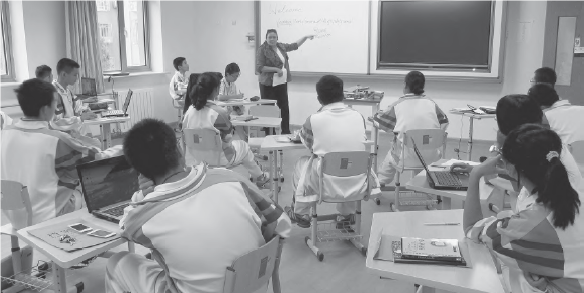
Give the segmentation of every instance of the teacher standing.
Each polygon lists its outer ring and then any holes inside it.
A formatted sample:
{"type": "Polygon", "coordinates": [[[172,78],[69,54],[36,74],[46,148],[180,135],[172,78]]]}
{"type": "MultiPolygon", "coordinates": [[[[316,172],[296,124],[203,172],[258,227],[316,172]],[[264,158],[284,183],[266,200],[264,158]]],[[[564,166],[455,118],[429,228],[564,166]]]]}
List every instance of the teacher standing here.
{"type": "Polygon", "coordinates": [[[291,81],[287,52],[296,50],[308,39],[312,39],[314,35],[308,35],[303,37],[294,43],[288,44],[278,42],[278,35],[276,29],[268,29],[266,35],[266,41],[261,45],[256,54],[256,75],[259,75],[259,82],[261,98],[266,99],[277,100],[277,105],[281,111],[281,116],[282,120],[281,125],[282,134],[290,134],[289,121],[289,107],[287,87],[287,82],[291,81]],[[286,71],[286,81],[284,84],[273,86],[273,78],[275,73],[279,77],[283,76],[286,71]]]}

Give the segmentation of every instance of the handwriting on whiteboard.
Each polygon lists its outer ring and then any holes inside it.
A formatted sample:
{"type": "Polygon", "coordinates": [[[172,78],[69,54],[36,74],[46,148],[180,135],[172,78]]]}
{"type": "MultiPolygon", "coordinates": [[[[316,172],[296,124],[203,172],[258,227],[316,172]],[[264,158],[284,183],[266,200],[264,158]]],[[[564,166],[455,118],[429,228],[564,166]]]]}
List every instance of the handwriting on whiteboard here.
{"type": "Polygon", "coordinates": [[[287,5],[284,5],[280,7],[272,7],[269,11],[270,14],[275,14],[273,15],[289,13],[302,12],[302,9],[300,8],[289,8],[285,6],[287,5]]]}
{"type": "Polygon", "coordinates": [[[350,19],[335,18],[333,19],[326,18],[310,19],[302,19],[295,18],[291,19],[279,19],[277,22],[277,26],[280,27],[299,25],[333,25],[331,26],[338,25],[345,25],[352,24],[354,20],[350,19]]]}

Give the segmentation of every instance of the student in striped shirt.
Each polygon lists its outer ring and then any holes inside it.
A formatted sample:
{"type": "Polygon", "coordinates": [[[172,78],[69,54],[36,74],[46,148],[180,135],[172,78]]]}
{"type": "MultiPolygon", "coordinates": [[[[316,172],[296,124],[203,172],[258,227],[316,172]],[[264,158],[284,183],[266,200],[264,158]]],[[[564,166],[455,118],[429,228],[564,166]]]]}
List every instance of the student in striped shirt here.
{"type": "Polygon", "coordinates": [[[225,270],[239,257],[258,248],[274,237],[288,237],[291,229],[291,221],[279,206],[266,199],[258,188],[243,176],[225,169],[208,169],[205,163],[186,167],[181,152],[177,146],[173,130],[161,120],[144,119],[130,130],[124,139],[124,154],[135,170],[150,180],[154,186],[152,192],[137,191],[132,198],[133,204],[126,209],[124,217],[120,223],[123,229],[122,237],[151,249],[154,262],[134,253],[121,252],[111,257],[106,267],[105,293],[119,292],[153,293],[172,292],[222,292],[225,280],[225,270]]]}
{"type": "MultiPolygon", "coordinates": [[[[19,104],[24,114],[23,118],[6,127],[2,130],[1,163],[1,171],[2,180],[15,181],[27,187],[32,207],[32,224],[36,224],[73,211],[81,206],[81,196],[77,189],[79,181],[75,166],[80,163],[121,154],[119,146],[100,153],[98,148],[84,145],[67,133],[50,129],[48,124],[53,118],[59,97],[55,89],[50,83],[35,78],[24,81],[20,87],[15,90],[19,104]]],[[[8,218],[12,220],[14,214],[7,212],[8,218]]]]}
{"type": "Polygon", "coordinates": [[[511,131],[505,139],[501,155],[487,160],[482,164],[473,168],[469,177],[469,187],[464,208],[463,225],[466,236],[477,242],[486,244],[509,269],[511,288],[513,293],[540,292],[584,292],[584,217],[580,211],[581,202],[584,198],[584,194],[574,189],[570,183],[568,173],[560,158],[563,151],[562,142],[556,133],[539,124],[525,124],[511,131]],[[479,195],[479,181],[481,177],[496,174],[499,160],[503,161],[503,169],[523,187],[530,191],[530,197],[534,198],[534,203],[510,216],[503,216],[483,218],[479,195]]]}
{"type": "MultiPolygon", "coordinates": [[[[434,101],[424,95],[425,79],[424,75],[418,71],[410,71],[405,78],[404,96],[400,98],[385,110],[378,113],[372,118],[377,126],[384,131],[394,134],[392,146],[380,167],[378,171],[379,180],[382,186],[387,185],[392,182],[397,171],[402,169],[404,165],[411,166],[422,166],[412,148],[402,149],[403,135],[406,131],[414,129],[436,129],[440,128],[445,130],[448,126],[449,122],[447,117],[434,101]],[[403,151],[405,154],[403,163],[400,159],[403,151]]],[[[423,150],[422,154],[426,162],[430,163],[439,159],[440,155],[440,150],[423,150]]]]}
{"type": "MultiPolygon", "coordinates": [[[[216,73],[210,72],[205,72],[199,78],[196,86],[189,93],[192,104],[185,114],[183,122],[183,129],[210,129],[220,134],[223,143],[220,166],[232,166],[243,164],[258,186],[262,186],[269,181],[269,176],[262,171],[255,159],[254,155],[246,142],[242,140],[232,140],[233,126],[230,121],[230,117],[227,111],[222,107],[218,106],[215,102],[219,92],[220,84],[220,79],[216,73]]],[[[198,164],[192,151],[187,148],[185,155],[187,165],[198,164]]]]}

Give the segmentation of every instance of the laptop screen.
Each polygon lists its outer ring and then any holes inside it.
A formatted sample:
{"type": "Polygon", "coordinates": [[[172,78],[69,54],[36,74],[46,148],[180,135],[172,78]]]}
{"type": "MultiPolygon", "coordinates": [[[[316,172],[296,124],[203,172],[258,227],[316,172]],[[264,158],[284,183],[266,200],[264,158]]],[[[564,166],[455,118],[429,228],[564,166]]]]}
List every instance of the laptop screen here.
{"type": "Polygon", "coordinates": [[[89,212],[92,212],[101,208],[121,202],[130,200],[135,191],[139,190],[138,178],[138,174],[129,164],[123,155],[117,157],[109,158],[77,165],[77,170],[80,180],[89,212]]]}
{"type": "Polygon", "coordinates": [[[424,159],[416,145],[415,141],[411,138],[413,145],[414,150],[419,159],[427,173],[428,174],[430,174],[430,172],[426,164],[424,159]]]}
{"type": "Polygon", "coordinates": [[[92,96],[96,96],[97,94],[96,82],[94,78],[88,78],[82,77],[81,80],[81,85],[82,95],[92,96]]]}
{"type": "Polygon", "coordinates": [[[133,91],[130,89],[129,88],[127,95],[122,109],[124,114],[127,114],[127,110],[129,106],[131,98],[133,94],[133,91]]]}

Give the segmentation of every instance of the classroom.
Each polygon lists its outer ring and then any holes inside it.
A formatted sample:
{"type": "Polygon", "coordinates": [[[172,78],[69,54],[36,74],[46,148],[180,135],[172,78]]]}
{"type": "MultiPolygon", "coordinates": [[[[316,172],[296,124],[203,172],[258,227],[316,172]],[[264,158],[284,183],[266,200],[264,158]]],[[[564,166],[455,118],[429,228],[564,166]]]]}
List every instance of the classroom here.
{"type": "Polygon", "coordinates": [[[1,292],[128,292],[137,293],[238,292],[530,293],[584,292],[584,95],[584,1],[431,0],[271,1],[133,0],[1,1],[2,38],[0,116],[1,292]]]}

